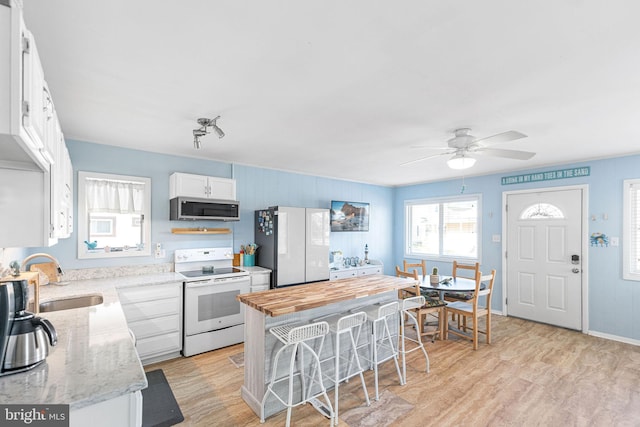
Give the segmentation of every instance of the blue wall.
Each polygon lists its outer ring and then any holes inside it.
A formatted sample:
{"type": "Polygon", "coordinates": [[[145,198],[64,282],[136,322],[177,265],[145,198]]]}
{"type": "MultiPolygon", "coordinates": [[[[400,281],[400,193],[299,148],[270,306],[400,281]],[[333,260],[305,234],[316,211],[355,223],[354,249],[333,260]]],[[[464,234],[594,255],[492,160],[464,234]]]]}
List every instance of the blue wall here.
{"type": "MultiPolygon", "coordinates": [[[[255,210],[275,205],[320,208],[329,208],[331,200],[365,201],[371,203],[370,232],[343,232],[331,234],[331,250],[342,250],[345,256],[364,256],[364,246],[368,243],[370,250],[369,258],[381,260],[392,273],[392,205],[393,189],[391,188],[245,166],[240,166],[208,160],[159,154],[91,143],[68,140],[67,144],[74,169],[74,184],[77,189],[77,171],[88,171],[150,177],[152,181],[152,243],[162,243],[166,253],[166,258],[141,257],[77,260],[76,233],[51,248],[31,248],[29,252],[47,252],[58,258],[63,268],[68,269],[172,262],[175,249],[181,248],[231,246],[237,252],[242,244],[252,243],[254,239],[253,223],[255,210]],[[196,223],[169,220],[169,177],[174,171],[236,179],[237,195],[241,207],[240,222],[200,221],[196,223]],[[178,235],[170,233],[173,227],[231,227],[232,235],[178,235]]],[[[77,206],[77,190],[74,193],[74,206],[77,206]]],[[[77,230],[77,208],[75,226],[77,230]]]]}
{"type": "MultiPolygon", "coordinates": [[[[589,330],[596,333],[640,341],[640,282],[622,280],[623,179],[640,178],[640,156],[624,157],[580,163],[575,163],[541,169],[521,171],[514,173],[465,178],[465,194],[482,194],[482,260],[483,271],[495,268],[498,273],[492,305],[495,310],[502,310],[502,243],[492,243],[492,235],[502,233],[502,193],[508,191],[576,185],[588,185],[589,201],[589,217],[594,216],[595,220],[590,220],[584,238],[588,239],[590,233],[599,232],[620,238],[620,247],[590,247],[588,271],[589,283],[588,291],[589,303],[589,330]],[[591,166],[591,175],[587,177],[511,185],[501,185],[501,177],[507,176],[585,166],[591,166]],[[602,219],[606,213],[607,219],[602,219]]],[[[404,256],[404,200],[456,195],[460,194],[462,179],[408,186],[396,189],[394,197],[394,264],[401,264],[404,256]]],[[[429,263],[429,267],[438,265],[446,275],[451,271],[451,264],[429,263]]]]}
{"type": "MultiPolygon", "coordinates": [[[[152,243],[162,243],[166,251],[166,258],[140,257],[100,260],[77,260],[76,234],[50,248],[30,248],[29,253],[44,251],[56,256],[66,269],[172,262],[174,249],[188,247],[231,246],[238,252],[240,245],[253,242],[253,210],[275,205],[281,205],[328,208],[331,200],[345,200],[371,203],[371,224],[369,232],[344,232],[331,234],[331,250],[343,250],[345,256],[363,256],[364,245],[369,244],[371,258],[384,262],[386,274],[393,274],[395,264],[401,265],[404,254],[404,200],[460,195],[462,180],[455,180],[392,188],[198,159],[165,155],[69,140],[68,145],[76,177],[79,170],[144,176],[152,178],[152,243]],[[237,180],[237,195],[241,205],[241,220],[237,222],[198,222],[196,226],[230,227],[233,235],[206,236],[173,235],[170,228],[195,226],[190,223],[169,220],[169,175],[175,171],[232,178],[237,180]]],[[[590,222],[585,238],[595,231],[622,238],[622,180],[640,177],[640,155],[502,174],[465,178],[465,194],[482,194],[482,264],[485,270],[490,267],[498,271],[493,309],[502,310],[502,244],[491,242],[491,235],[502,233],[502,192],[514,190],[585,184],[589,186],[589,213],[597,218],[590,222]],[[503,186],[500,180],[503,176],[590,165],[592,174],[588,177],[503,186]]],[[[622,279],[622,247],[589,248],[589,329],[593,332],[634,341],[640,340],[640,283],[622,279]]],[[[440,263],[441,272],[450,272],[451,264],[440,263]]]]}

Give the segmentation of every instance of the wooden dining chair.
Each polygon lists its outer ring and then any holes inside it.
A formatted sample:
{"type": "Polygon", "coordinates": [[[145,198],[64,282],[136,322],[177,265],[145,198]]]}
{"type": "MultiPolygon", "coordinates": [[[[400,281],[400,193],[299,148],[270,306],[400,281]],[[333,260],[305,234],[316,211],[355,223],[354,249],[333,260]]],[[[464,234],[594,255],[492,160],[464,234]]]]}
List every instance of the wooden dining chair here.
{"type": "Polygon", "coordinates": [[[398,298],[403,299],[421,295],[425,297],[425,303],[422,307],[415,309],[415,314],[420,330],[418,331],[421,336],[431,336],[431,340],[434,341],[436,336],[443,340],[444,334],[445,322],[444,309],[447,303],[437,298],[433,298],[426,295],[426,291],[420,289],[420,281],[417,270],[407,271],[401,270],[399,266],[396,266],[396,277],[412,278],[416,281],[416,285],[410,285],[404,288],[398,290],[398,298]],[[436,331],[426,331],[425,325],[428,314],[436,316],[437,314],[438,324],[436,331]]]}
{"type": "Polygon", "coordinates": [[[459,316],[459,328],[456,330],[450,329],[448,323],[445,321],[444,330],[444,336],[446,340],[449,333],[472,341],[474,350],[478,349],[478,333],[485,333],[487,345],[491,343],[491,296],[496,273],[495,269],[488,275],[482,276],[481,272],[476,273],[476,286],[472,299],[465,301],[458,301],[449,303],[445,308],[446,318],[450,314],[459,316]],[[480,330],[478,321],[480,317],[486,317],[485,330],[480,330]],[[484,307],[479,306],[479,299],[484,296],[486,298],[484,307]],[[484,289],[481,289],[481,283],[487,283],[484,289]],[[471,319],[471,326],[468,325],[468,319],[471,319]]]}
{"type": "MultiPolygon", "coordinates": [[[[462,277],[474,280],[480,270],[480,265],[477,261],[475,264],[461,264],[454,260],[452,268],[452,276],[454,279],[458,277],[462,277]],[[458,270],[465,270],[462,273],[458,270]]],[[[469,292],[446,292],[444,296],[445,300],[449,301],[470,300],[473,296],[473,291],[469,292]]]]}
{"type": "Polygon", "coordinates": [[[421,269],[421,275],[422,277],[427,276],[427,272],[426,261],[424,260],[420,261],[422,262],[414,263],[410,263],[406,260],[403,260],[403,270],[406,272],[411,271],[408,269],[421,269]]]}
{"type": "MultiPolygon", "coordinates": [[[[411,263],[406,260],[403,260],[403,270],[409,272],[411,269],[418,270],[418,274],[423,278],[427,277],[428,273],[427,272],[426,260],[422,260],[421,262],[411,263]]],[[[422,293],[425,297],[434,298],[439,298],[439,293],[436,291],[422,291],[422,293]]]]}
{"type": "MultiPolygon", "coordinates": [[[[452,268],[452,278],[462,277],[475,280],[476,276],[480,270],[480,264],[477,262],[473,264],[461,264],[454,260],[452,268]],[[464,270],[461,272],[458,270],[464,270]]],[[[445,301],[455,302],[456,301],[468,301],[473,298],[474,292],[472,291],[465,292],[445,292],[444,297],[445,301]]],[[[452,315],[452,320],[456,321],[456,316],[452,315]]],[[[460,327],[460,320],[458,317],[458,327],[460,327]]]]}

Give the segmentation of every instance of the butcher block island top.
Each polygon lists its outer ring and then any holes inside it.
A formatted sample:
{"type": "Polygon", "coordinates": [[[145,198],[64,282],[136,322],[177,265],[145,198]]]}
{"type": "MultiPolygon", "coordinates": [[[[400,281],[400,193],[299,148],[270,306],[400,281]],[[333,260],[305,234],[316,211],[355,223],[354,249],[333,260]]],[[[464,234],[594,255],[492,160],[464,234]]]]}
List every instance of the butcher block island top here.
{"type": "Polygon", "coordinates": [[[244,304],[272,317],[303,311],[335,303],[374,295],[407,287],[411,285],[414,280],[378,274],[366,276],[329,281],[325,281],[238,295],[237,299],[244,304]]]}

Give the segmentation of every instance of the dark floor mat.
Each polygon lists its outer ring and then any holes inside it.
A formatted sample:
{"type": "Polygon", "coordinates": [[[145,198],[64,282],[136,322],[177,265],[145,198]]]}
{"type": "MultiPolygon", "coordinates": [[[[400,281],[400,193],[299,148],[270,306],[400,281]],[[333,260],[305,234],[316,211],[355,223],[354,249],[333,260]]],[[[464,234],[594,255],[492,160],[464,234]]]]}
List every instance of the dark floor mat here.
{"type": "Polygon", "coordinates": [[[143,408],[142,427],[168,427],[182,422],[184,418],[172,391],[162,370],[158,369],[146,373],[148,383],[148,387],[142,390],[143,402],[143,408]]]}

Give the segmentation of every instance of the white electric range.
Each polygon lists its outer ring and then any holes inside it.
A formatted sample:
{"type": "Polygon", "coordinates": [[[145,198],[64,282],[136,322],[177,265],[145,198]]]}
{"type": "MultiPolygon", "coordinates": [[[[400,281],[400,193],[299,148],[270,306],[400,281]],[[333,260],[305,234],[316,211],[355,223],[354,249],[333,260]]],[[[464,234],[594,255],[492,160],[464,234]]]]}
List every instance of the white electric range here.
{"type": "Polygon", "coordinates": [[[244,338],[244,305],[235,299],[237,295],[250,292],[250,274],[233,266],[233,248],[199,248],[197,249],[177,249],[174,255],[175,271],[184,276],[183,339],[183,356],[189,356],[243,342],[244,338]]]}

